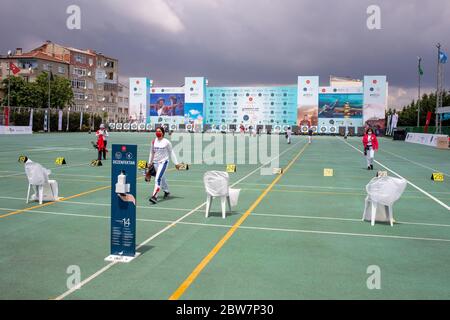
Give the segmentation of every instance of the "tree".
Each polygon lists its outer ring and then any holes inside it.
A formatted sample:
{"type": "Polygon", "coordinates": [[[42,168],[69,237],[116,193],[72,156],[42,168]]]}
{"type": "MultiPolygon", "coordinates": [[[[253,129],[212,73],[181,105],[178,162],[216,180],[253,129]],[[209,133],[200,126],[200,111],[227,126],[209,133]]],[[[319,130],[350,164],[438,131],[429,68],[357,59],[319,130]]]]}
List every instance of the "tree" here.
{"type": "MultiPolygon", "coordinates": [[[[27,82],[21,77],[15,77],[11,76],[10,93],[10,102],[11,106],[15,106],[39,108],[46,108],[48,105],[48,90],[49,82],[47,73],[44,72],[38,76],[35,82],[27,82]]],[[[68,106],[73,106],[73,94],[70,82],[69,80],[62,77],[55,76],[50,81],[50,102],[52,108],[59,108],[61,109],[68,106]]],[[[7,105],[8,79],[4,79],[2,82],[2,90],[6,93],[1,104],[7,105]]]]}
{"type": "MultiPolygon", "coordinates": [[[[73,106],[73,93],[70,82],[69,80],[58,76],[53,76],[53,79],[50,80],[50,104],[52,108],[56,108],[61,109],[67,106],[73,106]]],[[[42,107],[48,107],[48,85],[49,87],[48,73],[44,72],[38,76],[36,80],[36,88],[35,88],[37,96],[40,97],[42,107]]]]}
{"type": "MultiPolygon", "coordinates": [[[[433,115],[431,124],[429,125],[434,125],[435,114],[436,106],[436,93],[431,93],[429,94],[423,94],[420,100],[420,122],[421,126],[425,125],[427,113],[431,111],[433,115]]],[[[417,126],[417,113],[418,103],[413,100],[411,103],[403,107],[399,114],[399,119],[398,126],[417,126]]],[[[443,97],[443,106],[450,106],[450,92],[444,90],[443,97]]],[[[443,121],[443,126],[450,125],[450,120],[443,121]]]]}
{"type": "Polygon", "coordinates": [[[2,105],[8,105],[8,85],[10,89],[10,106],[18,106],[22,105],[25,97],[26,88],[27,82],[21,77],[16,77],[10,76],[2,81],[2,88],[4,93],[5,93],[4,97],[2,101],[2,105]]]}

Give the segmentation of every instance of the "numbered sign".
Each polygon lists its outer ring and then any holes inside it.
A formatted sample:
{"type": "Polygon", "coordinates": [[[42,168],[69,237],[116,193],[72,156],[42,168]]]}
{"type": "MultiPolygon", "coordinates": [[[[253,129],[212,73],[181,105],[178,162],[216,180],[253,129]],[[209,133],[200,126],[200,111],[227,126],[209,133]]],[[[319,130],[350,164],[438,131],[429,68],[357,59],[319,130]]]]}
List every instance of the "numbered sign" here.
{"type": "Polygon", "coordinates": [[[28,159],[26,156],[22,155],[20,157],[19,155],[18,162],[23,163],[25,163],[28,159]]]}
{"type": "Polygon", "coordinates": [[[272,171],[273,174],[281,174],[283,173],[283,169],[281,168],[273,168],[272,171]]]}
{"type": "Polygon", "coordinates": [[[147,168],[148,163],[146,162],[148,161],[143,160],[139,160],[138,163],[138,169],[143,169],[147,168]]]}
{"type": "Polygon", "coordinates": [[[387,177],[388,175],[387,171],[378,171],[376,176],[379,177],[387,177]]]}
{"type": "Polygon", "coordinates": [[[435,173],[433,173],[431,177],[432,180],[438,182],[442,182],[444,181],[444,177],[443,173],[437,172],[435,173]]]}
{"type": "Polygon", "coordinates": [[[65,158],[63,157],[58,157],[57,159],[56,157],[55,164],[60,165],[62,165],[67,164],[65,158]]]}
{"type": "Polygon", "coordinates": [[[178,167],[178,170],[189,170],[189,165],[184,163],[180,163],[178,167]]]}

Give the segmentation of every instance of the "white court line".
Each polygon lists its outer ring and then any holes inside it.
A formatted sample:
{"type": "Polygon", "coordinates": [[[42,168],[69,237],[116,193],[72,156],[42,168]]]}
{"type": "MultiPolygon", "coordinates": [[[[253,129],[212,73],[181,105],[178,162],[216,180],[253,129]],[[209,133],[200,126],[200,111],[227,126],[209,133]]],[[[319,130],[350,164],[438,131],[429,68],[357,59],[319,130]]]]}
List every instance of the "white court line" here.
{"type": "MultiPolygon", "coordinates": [[[[52,170],[62,168],[77,167],[85,165],[87,166],[89,164],[85,163],[78,163],[80,164],[68,165],[60,166],[47,168],[47,169],[52,170]]],[[[13,176],[24,175],[25,177],[25,172],[21,172],[17,173],[8,175],[4,175],[0,176],[0,178],[4,178],[13,176]]],[[[53,175],[53,172],[52,173],[53,175]]]]}
{"type": "MultiPolygon", "coordinates": [[[[79,285],[70,289],[59,296],[54,299],[56,300],[61,300],[63,299],[89,282],[94,279],[117,263],[117,261],[113,261],[86,279],[82,281],[79,285]]],[[[180,218],[170,224],[158,232],[147,239],[136,247],[136,250],[140,248],[163,233],[195,212],[204,206],[207,202],[203,202],[203,203],[196,207],[180,218]]],[[[300,143],[300,141],[290,147],[260,166],[231,185],[229,186],[232,187],[236,185],[247,178],[252,175],[263,167],[279,157],[288,151],[292,149],[300,143]]]]}
{"type": "MultiPolygon", "coordinates": [[[[252,215],[259,216],[269,216],[290,218],[311,219],[333,220],[346,221],[351,221],[360,222],[362,219],[340,218],[333,217],[313,216],[306,216],[271,214],[265,214],[254,212],[252,212],[252,215]]],[[[444,224],[439,224],[416,222],[398,221],[395,223],[400,224],[416,225],[427,226],[450,227],[450,225],[444,224]]],[[[72,201],[68,200],[63,202],[66,203],[79,205],[96,206],[110,207],[110,204],[102,203],[82,202],[76,201],[72,201]]],[[[158,206],[158,210],[179,211],[186,211],[186,208],[164,207],[158,206]]],[[[26,198],[8,197],[0,196],[0,199],[21,200],[26,200],[26,198]]],[[[154,209],[154,206],[135,206],[139,209],[154,209]]],[[[7,211],[8,209],[3,208],[7,211]]],[[[204,211],[202,210],[196,210],[199,211],[204,211]]],[[[33,210],[37,212],[39,211],[33,210]]]]}
{"type": "MultiPolygon", "coordinates": [[[[408,236],[387,235],[375,234],[351,233],[326,231],[312,230],[278,228],[245,226],[240,225],[238,229],[260,230],[286,232],[311,233],[316,234],[338,235],[351,236],[370,237],[396,239],[417,240],[431,241],[450,242],[450,239],[414,237],[408,236]]],[[[152,219],[137,219],[138,221],[164,223],[171,223],[160,231],[140,244],[140,245],[135,248],[138,249],[161,234],[163,230],[167,230],[176,224],[187,225],[191,225],[213,227],[231,228],[233,225],[211,224],[206,223],[186,222],[181,221],[182,217],[175,221],[152,219]]],[[[56,215],[71,216],[106,219],[111,217],[102,216],[56,212],[43,211],[39,210],[32,210],[35,212],[56,215]]],[[[80,288],[87,282],[83,282],[75,289],[71,292],[80,288]]],[[[0,208],[0,209],[4,210],[12,211],[16,209],[0,208]]],[[[95,273],[98,277],[102,272],[99,271],[95,273]]],[[[96,278],[91,276],[85,280],[91,279],[89,281],[96,278]]],[[[196,207],[199,208],[205,204],[201,204],[203,205],[196,207]]],[[[349,221],[353,219],[345,219],[349,221]]],[[[110,263],[112,267],[113,263],[110,263]]]]}
{"type": "MultiPolygon", "coordinates": [[[[446,209],[450,211],[450,207],[429,193],[414,184],[402,176],[386,166],[376,160],[373,161],[378,164],[387,170],[391,172],[400,178],[405,179],[407,182],[409,184],[436,202],[442,206],[446,209]]],[[[345,141],[339,138],[336,139],[340,140],[358,152],[362,154],[364,153],[352,145],[345,141]]]]}
{"type": "Polygon", "coordinates": [[[91,150],[91,148],[81,147],[77,148],[73,147],[49,147],[45,148],[36,148],[30,149],[18,150],[0,151],[0,153],[12,153],[19,152],[17,153],[32,152],[50,152],[55,151],[61,152],[68,151],[87,150],[91,150]]]}
{"type": "MultiPolygon", "coordinates": [[[[252,213],[252,215],[259,216],[278,217],[289,218],[308,219],[329,220],[345,221],[360,222],[362,221],[362,219],[342,218],[331,217],[317,216],[306,216],[298,215],[300,216],[292,215],[286,215],[272,214],[252,213]]],[[[412,222],[400,221],[396,221],[396,224],[415,225],[427,226],[446,227],[450,227],[450,225],[444,224],[434,224],[428,223],[412,222]]]]}
{"type": "Polygon", "coordinates": [[[278,231],[302,233],[320,234],[335,235],[354,236],[365,237],[384,238],[395,239],[418,240],[431,241],[450,242],[450,239],[430,238],[413,237],[405,236],[395,236],[376,234],[370,234],[352,233],[336,232],[332,232],[312,230],[293,229],[275,228],[257,227],[243,226],[238,227],[241,229],[259,230],[278,231]]]}
{"type": "Polygon", "coordinates": [[[382,152],[385,152],[399,158],[414,164],[421,167],[429,170],[435,172],[440,172],[444,174],[446,176],[450,177],[450,175],[445,172],[432,168],[415,161],[408,159],[404,157],[388,151],[386,150],[382,150],[382,152]]]}

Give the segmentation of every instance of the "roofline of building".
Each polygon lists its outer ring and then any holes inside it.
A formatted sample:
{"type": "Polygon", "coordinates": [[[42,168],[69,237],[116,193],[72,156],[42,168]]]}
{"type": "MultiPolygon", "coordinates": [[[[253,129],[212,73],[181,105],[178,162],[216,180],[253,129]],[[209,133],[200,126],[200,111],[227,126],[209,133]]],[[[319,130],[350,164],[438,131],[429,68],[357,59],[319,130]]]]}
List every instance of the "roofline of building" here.
{"type": "Polygon", "coordinates": [[[33,55],[29,53],[25,53],[20,55],[4,56],[0,56],[0,59],[4,60],[17,59],[37,59],[55,62],[65,64],[70,64],[70,63],[60,59],[54,57],[48,56],[44,53],[39,51],[38,52],[45,56],[39,56],[33,55]]]}

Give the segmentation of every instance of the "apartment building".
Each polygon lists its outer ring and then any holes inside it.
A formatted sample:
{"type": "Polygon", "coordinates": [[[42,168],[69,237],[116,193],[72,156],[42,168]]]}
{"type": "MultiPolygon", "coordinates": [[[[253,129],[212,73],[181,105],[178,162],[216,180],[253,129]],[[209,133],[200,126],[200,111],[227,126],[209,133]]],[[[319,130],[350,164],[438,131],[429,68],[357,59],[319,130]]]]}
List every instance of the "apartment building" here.
{"type": "MultiPolygon", "coordinates": [[[[53,57],[43,52],[35,51],[23,53],[22,48],[18,48],[10,54],[12,55],[0,56],[0,82],[8,78],[9,70],[9,64],[10,62],[20,69],[18,73],[14,75],[11,70],[11,76],[18,76],[23,78],[26,82],[34,82],[39,75],[43,72],[49,73],[50,71],[55,75],[69,79],[69,72],[70,64],[67,62],[53,57]]],[[[0,99],[7,93],[0,90],[0,99]]]]}
{"type": "Polygon", "coordinates": [[[121,83],[119,83],[118,101],[118,105],[117,116],[113,119],[116,121],[124,122],[128,120],[129,108],[129,86],[125,84],[121,83]]]}
{"type": "Polygon", "coordinates": [[[69,76],[74,94],[75,111],[85,111],[99,113],[113,113],[117,112],[118,96],[118,60],[91,49],[83,50],[54,43],[50,41],[46,41],[43,45],[33,50],[43,52],[55,58],[69,63],[69,76]]]}
{"type": "MultiPolygon", "coordinates": [[[[47,41],[40,46],[24,54],[21,48],[17,48],[13,55],[0,57],[0,79],[7,78],[9,62],[13,62],[21,71],[15,76],[20,76],[29,81],[34,81],[39,74],[44,71],[48,72],[50,71],[55,75],[62,76],[70,80],[74,96],[74,102],[73,111],[84,111],[102,114],[114,115],[119,114],[118,106],[119,102],[119,71],[118,60],[102,53],[89,49],[83,50],[47,41]]],[[[122,100],[126,99],[122,96],[122,100]]]]}

